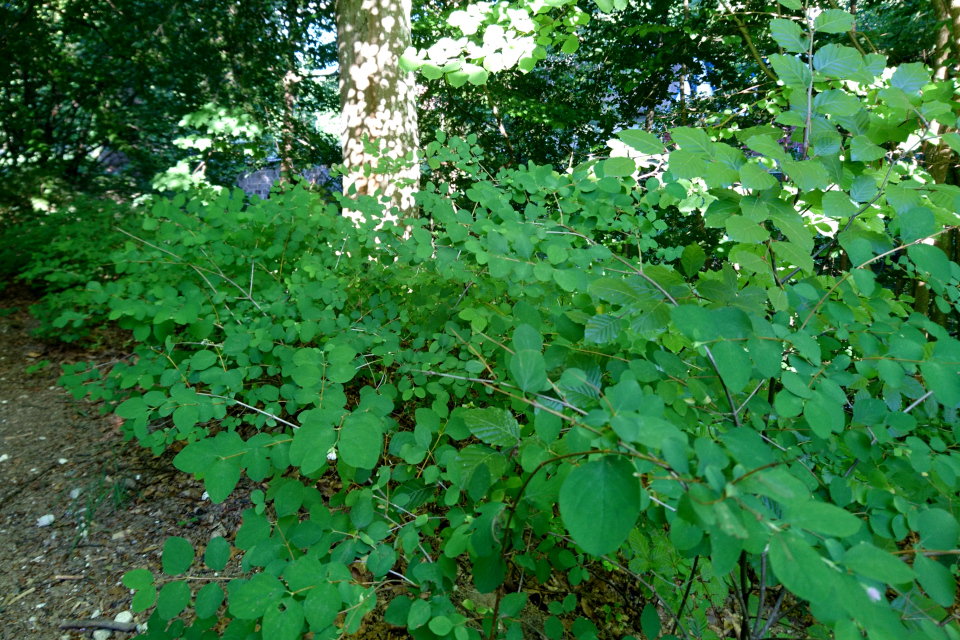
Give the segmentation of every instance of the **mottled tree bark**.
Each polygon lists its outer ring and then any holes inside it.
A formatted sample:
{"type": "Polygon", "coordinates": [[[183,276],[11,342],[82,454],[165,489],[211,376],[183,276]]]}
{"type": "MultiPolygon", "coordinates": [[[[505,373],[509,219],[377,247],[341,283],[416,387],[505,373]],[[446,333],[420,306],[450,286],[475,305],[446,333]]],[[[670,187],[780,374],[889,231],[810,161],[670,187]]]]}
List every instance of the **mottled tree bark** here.
{"type": "Polygon", "coordinates": [[[342,127],[342,149],[344,166],[350,171],[343,179],[344,195],[354,186],[358,195],[373,195],[379,190],[389,201],[390,210],[384,217],[402,219],[415,214],[414,193],[418,186],[419,166],[415,161],[399,168],[386,159],[401,159],[415,154],[419,144],[414,75],[399,67],[399,57],[411,42],[411,0],[337,0],[336,10],[342,127]],[[364,137],[382,149],[383,156],[379,159],[364,149],[364,137]],[[369,163],[374,169],[368,176],[356,169],[369,163]]]}
{"type": "MultiPolygon", "coordinates": [[[[960,58],[960,0],[930,0],[940,26],[935,35],[935,47],[932,63],[935,81],[942,81],[956,76],[957,63],[960,58]]],[[[956,184],[952,149],[945,143],[936,145],[925,143],[923,148],[927,169],[936,184],[956,184]]],[[[949,256],[955,231],[941,234],[935,244],[949,256]]],[[[930,305],[930,318],[942,326],[946,326],[948,316],[934,303],[930,305]]],[[[933,122],[931,133],[943,135],[956,129],[933,122]]],[[[926,302],[920,298],[918,304],[926,302]]],[[[915,306],[916,311],[922,310],[915,306]]]]}

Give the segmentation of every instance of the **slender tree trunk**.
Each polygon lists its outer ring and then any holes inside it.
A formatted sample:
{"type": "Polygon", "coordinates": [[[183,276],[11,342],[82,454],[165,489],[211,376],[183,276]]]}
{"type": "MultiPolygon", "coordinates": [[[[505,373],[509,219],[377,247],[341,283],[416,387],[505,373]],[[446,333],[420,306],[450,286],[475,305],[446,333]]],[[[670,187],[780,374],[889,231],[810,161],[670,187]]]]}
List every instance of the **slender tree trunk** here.
{"type": "MultiPolygon", "coordinates": [[[[937,30],[935,36],[935,46],[932,63],[935,81],[942,81],[956,76],[956,66],[960,56],[960,0],[931,0],[931,4],[938,22],[941,26],[937,30]]],[[[943,143],[936,145],[925,142],[923,149],[927,169],[936,184],[955,183],[955,176],[952,167],[954,159],[951,148],[943,143]]],[[[917,297],[914,310],[920,311],[929,307],[930,318],[942,326],[946,326],[947,316],[934,301],[932,305],[928,299],[929,292],[925,286],[923,294],[917,297]]],[[[949,256],[952,237],[951,233],[943,233],[934,243],[949,256]]],[[[933,134],[940,135],[956,130],[934,122],[931,128],[933,134]]]]}
{"type": "Polygon", "coordinates": [[[297,99],[297,86],[301,78],[293,70],[289,70],[283,79],[284,95],[284,106],[282,132],[281,167],[281,183],[287,183],[295,173],[295,169],[293,157],[294,153],[295,123],[295,110],[297,99]]]}
{"type": "Polygon", "coordinates": [[[296,168],[293,160],[296,134],[296,109],[298,94],[298,86],[302,79],[297,73],[297,60],[296,55],[301,34],[298,19],[298,0],[287,0],[286,6],[287,20],[287,39],[286,46],[287,70],[283,79],[283,118],[281,134],[281,184],[286,184],[293,178],[296,168]]]}
{"type": "Polygon", "coordinates": [[[390,210],[383,217],[394,221],[415,215],[414,193],[418,187],[419,167],[414,157],[419,144],[414,75],[399,67],[399,57],[411,42],[411,0],[337,0],[336,10],[342,127],[342,146],[343,162],[348,172],[343,179],[344,195],[356,188],[356,196],[380,194],[389,199],[390,210]],[[383,150],[379,159],[365,147],[364,137],[383,150]],[[405,166],[399,167],[388,159],[411,159],[405,166]],[[366,163],[374,168],[368,175],[358,170],[366,163]]]}

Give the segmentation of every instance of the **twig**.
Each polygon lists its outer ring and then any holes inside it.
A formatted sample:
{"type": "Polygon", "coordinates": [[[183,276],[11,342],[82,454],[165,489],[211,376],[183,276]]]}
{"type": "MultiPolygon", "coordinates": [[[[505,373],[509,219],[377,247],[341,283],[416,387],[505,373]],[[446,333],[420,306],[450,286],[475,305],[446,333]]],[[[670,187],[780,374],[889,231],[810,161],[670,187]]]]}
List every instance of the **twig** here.
{"type": "Polygon", "coordinates": [[[760,67],[762,71],[767,77],[775,82],[778,80],[777,76],[771,71],[756,48],[750,35],[745,25],[733,11],[726,0],[721,0],[721,4],[726,10],[733,20],[744,39],[751,54],[760,67]]]}
{"type": "Polygon", "coordinates": [[[103,619],[84,619],[82,620],[69,620],[64,622],[59,625],[58,629],[72,629],[93,628],[104,629],[121,632],[132,632],[137,630],[137,624],[133,622],[122,622],[103,619]]]}
{"type": "MultiPolygon", "coordinates": [[[[903,413],[908,413],[932,395],[934,391],[928,391],[905,409],[903,413]]],[[[858,456],[843,474],[844,479],[845,478],[849,477],[861,460],[858,456]]],[[[871,446],[877,443],[877,437],[874,435],[870,443],[871,446]]]]}
{"type": "Polygon", "coordinates": [[[782,587],[780,592],[769,617],[758,637],[763,639],[773,625],[779,618],[776,617],[786,594],[786,589],[782,587]]]}
{"type": "Polygon", "coordinates": [[[673,626],[670,632],[671,636],[676,633],[680,618],[683,614],[684,607],[689,596],[691,589],[698,567],[700,556],[699,554],[695,556],[683,597],[678,608],[677,613],[673,620],[673,626]]]}

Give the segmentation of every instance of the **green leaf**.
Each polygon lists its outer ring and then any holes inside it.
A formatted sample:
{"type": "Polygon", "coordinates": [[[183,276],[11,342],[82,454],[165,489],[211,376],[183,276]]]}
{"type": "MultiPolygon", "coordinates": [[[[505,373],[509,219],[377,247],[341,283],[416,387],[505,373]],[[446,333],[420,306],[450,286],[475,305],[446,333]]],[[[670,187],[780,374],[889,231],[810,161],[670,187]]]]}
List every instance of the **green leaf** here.
{"type": "Polygon", "coordinates": [[[782,48],[792,53],[804,53],[808,50],[809,42],[805,33],[795,21],[781,18],[775,18],[770,21],[770,31],[773,38],[782,48]]]}
{"type": "Polygon", "coordinates": [[[775,241],[771,245],[775,255],[782,260],[802,269],[806,274],[812,274],[814,269],[814,264],[813,259],[808,250],[792,242],[775,241]]]}
{"type": "Polygon", "coordinates": [[[215,582],[211,582],[200,589],[196,596],[194,607],[198,618],[208,618],[214,616],[218,611],[221,604],[223,603],[225,595],[221,586],[215,582]]]}
{"type": "Polygon", "coordinates": [[[845,11],[838,9],[829,9],[821,12],[814,20],[814,29],[821,32],[833,34],[846,32],[852,30],[854,23],[854,19],[853,15],[845,11]]]}
{"type": "Polygon", "coordinates": [[[323,582],[308,591],[303,604],[303,612],[311,630],[315,632],[322,631],[334,623],[340,612],[342,603],[341,596],[337,586],[328,582],[323,582]]]}
{"type": "Polygon", "coordinates": [[[905,184],[888,186],[885,193],[887,202],[898,214],[902,214],[913,208],[921,206],[921,199],[918,190],[910,188],[905,184]]]}
{"type": "Polygon", "coordinates": [[[697,244],[690,244],[685,247],[683,252],[680,257],[681,265],[685,273],[690,277],[694,276],[702,268],[705,263],[705,253],[701,247],[697,244]]]}
{"type": "Polygon", "coordinates": [[[907,243],[924,238],[933,234],[936,230],[936,225],[933,213],[927,207],[915,207],[898,216],[901,237],[904,243],[907,243]]]}
{"type": "Polygon", "coordinates": [[[129,420],[134,420],[140,418],[145,418],[148,414],[150,409],[142,397],[133,397],[123,402],[115,409],[114,413],[120,417],[129,420]]]}
{"type": "Polygon", "coordinates": [[[848,79],[855,74],[863,63],[863,56],[853,48],[834,44],[829,44],[817,50],[813,59],[815,70],[825,75],[840,79],[848,79]]]}
{"type": "Polygon", "coordinates": [[[683,150],[692,152],[708,158],[713,158],[715,153],[716,145],[707,133],[702,129],[687,127],[679,127],[668,130],[672,141],[675,143],[683,150]]]}
{"type": "Polygon", "coordinates": [[[778,580],[789,590],[801,598],[814,602],[822,601],[830,592],[831,588],[830,572],[819,554],[799,536],[788,531],[773,535],[769,542],[769,560],[778,580]]]}
{"type": "Polygon", "coordinates": [[[661,624],[658,612],[656,607],[648,602],[644,607],[641,614],[641,629],[645,637],[650,640],[654,640],[660,636],[661,630],[661,624]]]}
{"type": "Polygon", "coordinates": [[[622,157],[613,157],[603,162],[603,172],[605,176],[614,177],[620,177],[632,175],[636,170],[636,164],[630,158],[622,157]]]}
{"type": "Polygon", "coordinates": [[[812,81],[812,74],[808,66],[796,57],[778,54],[773,54],[768,56],[777,76],[781,80],[788,86],[804,89],[808,88],[812,81]]]}
{"type": "Polygon", "coordinates": [[[236,459],[221,459],[214,462],[207,470],[204,475],[204,486],[210,498],[213,503],[221,503],[227,498],[239,482],[240,474],[240,469],[236,459]]]}
{"type": "Polygon", "coordinates": [[[742,390],[752,376],[752,366],[749,357],[744,349],[736,342],[722,340],[710,347],[720,376],[726,386],[733,394],[742,390]]]}
{"type": "Polygon", "coordinates": [[[851,159],[855,161],[870,162],[885,157],[886,151],[872,142],[865,135],[860,135],[853,138],[851,145],[851,159]]]}
{"type": "Polygon", "coordinates": [[[174,412],[172,418],[174,426],[183,433],[187,433],[196,425],[199,420],[199,410],[197,405],[193,404],[179,406],[174,412]]]}
{"type": "Polygon", "coordinates": [[[327,461],[327,454],[337,439],[337,432],[330,420],[326,420],[312,412],[302,412],[300,416],[301,426],[293,433],[293,440],[290,446],[290,462],[295,466],[299,466],[302,473],[309,475],[322,467],[327,461]]]}
{"type": "Polygon", "coordinates": [[[625,144],[646,155],[664,154],[665,148],[659,138],[645,131],[638,129],[629,129],[620,131],[616,134],[625,144]]]}
{"type": "Polygon", "coordinates": [[[341,459],[350,466],[365,469],[373,469],[379,460],[383,449],[383,437],[380,418],[367,411],[358,411],[347,416],[340,430],[339,441],[337,446],[341,459]]]}
{"type": "Polygon", "coordinates": [[[846,566],[855,572],[887,584],[897,585],[912,582],[915,576],[913,571],[909,566],[892,555],[866,542],[861,543],[847,550],[844,556],[844,562],[846,566]]]}
{"type": "Polygon", "coordinates": [[[231,589],[229,601],[229,611],[231,615],[239,619],[250,620],[261,618],[267,609],[279,602],[285,592],[283,584],[275,577],[268,573],[257,573],[251,579],[241,584],[235,589],[231,589]]]}
{"type": "Polygon", "coordinates": [[[194,561],[195,553],[191,543],[184,538],[176,536],[166,538],[162,554],[162,567],[165,574],[172,576],[179,575],[187,572],[194,561]]]}
{"type": "MultiPolygon", "coordinates": [[[[926,361],[921,364],[920,368],[927,388],[933,391],[938,401],[946,407],[955,407],[960,405],[960,377],[955,366],[948,366],[936,361],[926,361]]],[[[931,247],[939,251],[937,247],[931,247]]]]}
{"type": "Polygon", "coordinates": [[[428,625],[429,629],[438,636],[442,637],[450,633],[453,629],[453,624],[447,616],[438,616],[432,619],[431,619],[428,625]]]}
{"type": "Polygon", "coordinates": [[[640,486],[632,464],[624,458],[613,456],[606,456],[601,459],[588,462],[574,469],[565,479],[560,491],[559,508],[562,520],[574,541],[589,554],[602,555],[616,551],[625,540],[635,525],[640,513],[640,486]]]}
{"type": "Polygon", "coordinates": [[[822,190],[827,188],[830,183],[830,179],[823,165],[818,160],[808,160],[799,162],[793,161],[787,161],[783,163],[783,169],[802,191],[812,191],[818,189],[822,190]]]}
{"type": "Polygon", "coordinates": [[[603,13],[607,14],[612,12],[614,8],[613,0],[594,0],[594,2],[600,10],[603,13]]]}
{"type": "Polygon", "coordinates": [[[620,318],[616,316],[604,314],[591,317],[585,326],[584,337],[585,340],[596,344],[606,344],[616,339],[620,335],[621,323],[620,318]]]}
{"type": "Polygon", "coordinates": [[[480,593],[492,593],[503,583],[505,575],[505,566],[500,554],[496,553],[490,556],[482,556],[477,558],[473,565],[473,577],[474,585],[480,593]]]}
{"type": "Polygon", "coordinates": [[[125,573],[122,579],[122,583],[130,589],[138,590],[145,589],[153,584],[153,576],[151,571],[147,569],[136,569],[125,573]]]}
{"type": "Polygon", "coordinates": [[[771,219],[774,223],[790,240],[793,243],[808,253],[812,251],[813,247],[813,238],[811,232],[805,225],[804,219],[798,214],[793,211],[787,210],[783,211],[776,211],[771,214],[771,219]]]}
{"type": "Polygon", "coordinates": [[[755,163],[747,163],[741,167],[740,172],[741,182],[744,188],[756,190],[765,190],[779,186],[779,181],[769,173],[755,163]]]}
{"type": "Polygon", "coordinates": [[[253,336],[248,333],[237,333],[228,336],[223,343],[223,353],[229,356],[237,356],[243,353],[252,341],[253,336]]]}
{"type": "Polygon", "coordinates": [[[913,569],[916,573],[920,584],[932,600],[943,607],[951,607],[955,601],[956,585],[956,580],[948,569],[934,560],[917,553],[914,559],[913,569]]]}
{"type": "Polygon", "coordinates": [[[960,536],[960,526],[955,516],[945,510],[937,508],[928,508],[920,513],[917,519],[917,528],[920,534],[920,544],[924,549],[933,550],[949,550],[957,547],[960,536]]]}
{"type": "Polygon", "coordinates": [[[826,115],[841,116],[852,116],[859,112],[862,108],[860,101],[854,96],[841,90],[827,90],[818,94],[813,101],[813,105],[817,113],[826,115]]]}
{"type": "Polygon", "coordinates": [[[273,640],[295,640],[301,637],[304,620],[304,611],[300,602],[292,598],[284,598],[280,603],[280,608],[273,606],[269,607],[263,616],[262,627],[263,637],[273,640]]]}
{"type": "Polygon", "coordinates": [[[713,340],[720,336],[713,315],[710,310],[695,304],[686,304],[670,308],[670,316],[679,331],[692,340],[699,342],[705,342],[713,340]]]}
{"type": "Polygon", "coordinates": [[[701,156],[693,152],[681,149],[669,153],[668,167],[670,171],[676,178],[683,179],[691,179],[696,178],[704,174],[707,169],[706,163],[701,156]]]}
{"type": "Polygon", "coordinates": [[[838,191],[830,191],[823,195],[822,203],[824,214],[834,218],[847,218],[857,212],[857,207],[846,193],[838,191]]]}
{"type": "Polygon", "coordinates": [[[511,377],[523,391],[537,393],[547,384],[546,365],[544,358],[540,351],[527,349],[516,352],[511,359],[510,366],[511,377]]]}
{"type": "Polygon", "coordinates": [[[204,557],[204,562],[207,567],[215,571],[221,571],[226,565],[230,558],[230,544],[225,538],[218,536],[212,538],[205,548],[204,557]]]}
{"type": "Polygon", "coordinates": [[[787,506],[785,518],[791,525],[805,529],[812,532],[840,538],[848,537],[857,533],[863,524],[861,520],[846,510],[831,504],[814,500],[803,502],[796,502],[787,506]]]}
{"type": "Polygon", "coordinates": [[[488,408],[484,409],[471,409],[462,414],[463,419],[473,435],[483,442],[494,446],[511,447],[517,445],[520,435],[520,429],[516,419],[510,412],[497,408],[488,408]]]}
{"type": "Polygon", "coordinates": [[[156,586],[150,585],[137,591],[131,602],[131,610],[135,613],[141,612],[153,606],[156,602],[158,594],[156,586]]]}
{"type": "Polygon", "coordinates": [[[743,216],[736,215],[728,218],[725,222],[728,235],[732,241],[750,244],[756,244],[764,242],[769,239],[769,232],[762,226],[743,216]]]}
{"type": "Polygon", "coordinates": [[[158,595],[156,612],[159,617],[164,620],[169,620],[175,617],[184,611],[190,600],[191,593],[190,588],[185,581],[175,581],[166,584],[161,588],[158,595]]]}
{"type": "Polygon", "coordinates": [[[908,246],[907,253],[910,259],[916,266],[919,270],[924,271],[929,274],[934,278],[945,282],[949,282],[952,276],[951,263],[942,249],[935,245],[930,245],[923,243],[908,246]]]}
{"type": "Polygon", "coordinates": [[[769,135],[754,135],[747,139],[746,144],[748,148],[763,155],[777,160],[782,163],[789,158],[781,145],[776,139],[769,135]]]}
{"type": "Polygon", "coordinates": [[[842,405],[822,391],[817,390],[804,406],[804,415],[811,429],[822,438],[827,438],[831,432],[839,433],[843,430],[845,422],[845,416],[842,405]]]}
{"type": "Polygon", "coordinates": [[[907,63],[899,66],[892,76],[890,82],[891,86],[903,90],[906,94],[916,93],[930,82],[930,77],[922,63],[907,63]]]}
{"type": "Polygon", "coordinates": [[[217,362],[218,359],[217,354],[209,350],[204,350],[195,353],[191,359],[190,364],[191,368],[196,371],[201,371],[208,368],[217,362]]]}

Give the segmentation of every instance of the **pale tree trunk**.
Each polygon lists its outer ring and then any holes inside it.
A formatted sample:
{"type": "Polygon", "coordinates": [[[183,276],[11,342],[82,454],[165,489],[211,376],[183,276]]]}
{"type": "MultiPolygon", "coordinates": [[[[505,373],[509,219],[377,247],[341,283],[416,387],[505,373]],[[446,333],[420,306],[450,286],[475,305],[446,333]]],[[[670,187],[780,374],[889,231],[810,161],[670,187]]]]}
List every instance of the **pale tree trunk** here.
{"type": "Polygon", "coordinates": [[[385,219],[400,220],[415,215],[416,209],[413,195],[419,184],[419,166],[415,159],[399,169],[384,160],[408,158],[415,155],[419,143],[414,75],[399,67],[399,57],[411,43],[411,0],[337,0],[336,10],[342,127],[342,146],[343,162],[348,172],[343,178],[343,189],[345,196],[355,186],[357,195],[373,195],[379,190],[389,201],[385,219]],[[383,155],[379,159],[364,149],[365,135],[372,144],[381,148],[383,155]],[[375,169],[368,176],[356,170],[368,163],[375,169]]]}

